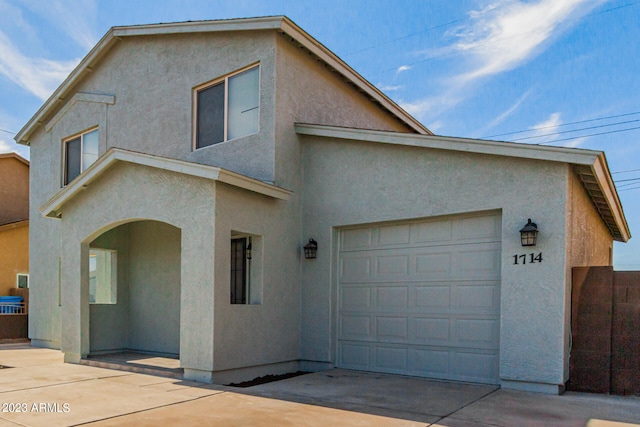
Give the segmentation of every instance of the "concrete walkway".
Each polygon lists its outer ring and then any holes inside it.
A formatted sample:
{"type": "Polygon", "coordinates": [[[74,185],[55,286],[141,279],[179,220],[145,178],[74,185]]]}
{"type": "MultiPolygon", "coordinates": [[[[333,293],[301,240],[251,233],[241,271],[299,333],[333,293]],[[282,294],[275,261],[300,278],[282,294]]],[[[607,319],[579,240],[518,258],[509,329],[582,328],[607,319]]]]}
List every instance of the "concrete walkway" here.
{"type": "Polygon", "coordinates": [[[0,345],[0,365],[12,367],[0,369],[0,426],[63,426],[80,425],[103,426],[147,426],[168,425],[191,426],[211,425],[222,426],[439,426],[464,427],[487,426],[579,426],[600,427],[625,425],[620,423],[640,423],[640,397],[616,397],[575,393],[553,396],[504,390],[489,386],[445,382],[390,375],[357,372],[336,369],[243,389],[189,382],[166,378],[81,365],[63,364],[60,351],[33,348],[17,344],[0,345]],[[616,421],[611,423],[597,420],[616,421]]]}

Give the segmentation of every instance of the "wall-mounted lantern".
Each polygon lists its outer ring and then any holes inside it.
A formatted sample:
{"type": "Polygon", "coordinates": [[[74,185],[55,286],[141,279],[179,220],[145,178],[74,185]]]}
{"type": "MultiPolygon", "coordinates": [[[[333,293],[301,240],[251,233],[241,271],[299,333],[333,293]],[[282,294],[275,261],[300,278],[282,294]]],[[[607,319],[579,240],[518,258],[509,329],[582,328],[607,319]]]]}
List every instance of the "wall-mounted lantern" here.
{"type": "Polygon", "coordinates": [[[537,241],[538,229],[537,224],[532,222],[529,217],[527,224],[520,230],[521,236],[521,242],[522,246],[535,246],[537,241]]]}
{"type": "Polygon", "coordinates": [[[309,243],[304,246],[304,253],[305,259],[315,259],[317,255],[317,250],[318,246],[317,242],[313,239],[309,239],[309,243]]]}

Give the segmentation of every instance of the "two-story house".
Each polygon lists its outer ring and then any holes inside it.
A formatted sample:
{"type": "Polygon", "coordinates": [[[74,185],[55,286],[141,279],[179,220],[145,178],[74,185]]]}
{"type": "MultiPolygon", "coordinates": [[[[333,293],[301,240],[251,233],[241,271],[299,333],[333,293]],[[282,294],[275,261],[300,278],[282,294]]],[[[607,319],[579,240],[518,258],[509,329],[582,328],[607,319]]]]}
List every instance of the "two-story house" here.
{"type": "Polygon", "coordinates": [[[611,265],[612,240],[625,241],[631,236],[602,152],[436,136],[316,40],[284,16],[111,28],[15,138],[31,147],[31,337],[33,345],[63,349],[66,361],[76,363],[93,354],[130,350],[178,356],[186,379],[223,383],[301,369],[346,368],[476,382],[557,393],[568,379],[571,267],[579,265],[611,265]],[[539,229],[535,246],[524,246],[520,231],[530,217],[539,229]]]}

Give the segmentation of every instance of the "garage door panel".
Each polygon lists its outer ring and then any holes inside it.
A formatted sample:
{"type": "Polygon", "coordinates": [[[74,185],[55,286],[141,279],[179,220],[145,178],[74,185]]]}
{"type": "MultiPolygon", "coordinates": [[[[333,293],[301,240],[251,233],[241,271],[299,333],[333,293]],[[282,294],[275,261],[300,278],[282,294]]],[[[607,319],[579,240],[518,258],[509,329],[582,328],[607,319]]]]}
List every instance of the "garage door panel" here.
{"type": "Polygon", "coordinates": [[[414,342],[421,344],[442,345],[451,341],[450,328],[450,318],[425,317],[413,317],[414,327],[414,342]]]}
{"type": "Polygon", "coordinates": [[[377,246],[379,247],[400,245],[405,246],[409,245],[411,241],[411,225],[409,224],[400,225],[382,226],[377,229],[377,246]]]}
{"type": "Polygon", "coordinates": [[[450,308],[451,290],[449,285],[443,284],[425,285],[419,284],[415,286],[415,298],[414,300],[416,309],[421,312],[438,312],[449,311],[450,308]]]}
{"type": "Polygon", "coordinates": [[[344,230],[341,234],[341,250],[346,251],[356,249],[367,249],[371,247],[372,241],[372,229],[364,228],[366,229],[358,229],[344,230]]]}
{"type": "Polygon", "coordinates": [[[495,348],[498,342],[498,330],[499,328],[497,319],[455,319],[456,344],[460,346],[476,348],[485,348],[490,349],[495,348]]]}
{"type": "Polygon", "coordinates": [[[450,277],[452,270],[452,253],[449,251],[447,252],[421,253],[416,255],[415,272],[424,280],[436,280],[450,277]]]}
{"type": "Polygon", "coordinates": [[[355,256],[351,257],[346,257],[341,260],[340,265],[340,277],[342,282],[350,282],[365,281],[369,279],[371,275],[371,258],[367,256],[355,256]]]}
{"type": "Polygon", "coordinates": [[[372,291],[371,287],[368,286],[364,287],[343,287],[340,291],[340,300],[341,308],[350,311],[370,311],[372,307],[372,291]]]}
{"type": "Polygon", "coordinates": [[[408,348],[392,347],[379,345],[375,347],[374,354],[374,364],[373,368],[374,370],[392,373],[403,373],[407,371],[408,367],[408,348]]]}
{"type": "Polygon", "coordinates": [[[383,342],[387,341],[397,343],[408,342],[409,336],[409,320],[406,316],[392,317],[384,317],[376,317],[376,333],[375,337],[377,342],[383,342]]]}
{"type": "Polygon", "coordinates": [[[370,351],[371,353],[370,345],[361,343],[347,342],[343,342],[339,344],[338,351],[338,361],[340,366],[351,369],[369,370],[371,366],[370,359],[370,351]]]}
{"type": "Polygon", "coordinates": [[[400,255],[384,255],[375,257],[376,263],[375,275],[380,278],[388,279],[389,276],[400,276],[404,278],[409,275],[409,256],[404,254],[400,255]]]}
{"type": "Polygon", "coordinates": [[[466,245],[461,247],[455,252],[452,275],[454,279],[465,280],[499,279],[500,275],[500,258],[501,252],[499,243],[487,243],[476,245],[466,245]]]}
{"type": "Polygon", "coordinates": [[[374,335],[372,326],[371,317],[364,315],[360,316],[356,315],[342,315],[340,321],[340,337],[346,339],[355,340],[353,339],[366,340],[372,340],[374,335]]]}
{"type": "Polygon", "coordinates": [[[471,215],[434,221],[421,221],[366,227],[341,232],[339,259],[338,325],[337,350],[338,367],[427,376],[437,378],[498,383],[501,237],[501,215],[471,215]]]}
{"type": "Polygon", "coordinates": [[[385,309],[396,310],[401,309],[405,310],[409,308],[409,286],[382,286],[376,288],[375,308],[378,310],[387,310],[385,309]]]}
{"type": "Polygon", "coordinates": [[[453,238],[453,221],[449,220],[444,221],[435,221],[416,224],[413,226],[414,232],[414,236],[413,243],[418,244],[430,244],[451,242],[453,238]]]}
{"type": "Polygon", "coordinates": [[[457,313],[496,313],[499,308],[499,287],[498,283],[488,283],[476,282],[472,284],[462,283],[458,283],[453,286],[451,290],[457,313]]]}
{"type": "Polygon", "coordinates": [[[450,372],[450,351],[447,349],[443,349],[415,348],[411,348],[409,352],[409,372],[415,375],[436,378],[449,378],[450,372]]]}
{"type": "Polygon", "coordinates": [[[469,241],[496,240],[501,236],[501,221],[499,216],[490,215],[488,216],[481,216],[465,218],[459,221],[459,225],[456,229],[456,239],[458,242],[469,241]]]}

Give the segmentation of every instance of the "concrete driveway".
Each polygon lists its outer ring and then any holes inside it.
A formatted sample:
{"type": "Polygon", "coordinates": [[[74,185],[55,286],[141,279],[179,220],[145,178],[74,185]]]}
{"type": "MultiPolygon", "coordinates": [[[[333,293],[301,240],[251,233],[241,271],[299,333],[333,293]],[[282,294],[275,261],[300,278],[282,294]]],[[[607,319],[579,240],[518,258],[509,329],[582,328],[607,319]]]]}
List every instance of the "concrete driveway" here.
{"type": "Polygon", "coordinates": [[[357,372],[336,369],[243,389],[189,382],[166,378],[81,365],[63,364],[60,351],[32,348],[25,345],[0,345],[0,364],[11,368],[0,369],[0,426],[61,426],[80,425],[103,426],[146,426],[169,425],[192,426],[210,425],[223,426],[430,426],[584,426],[597,427],[609,425],[618,427],[620,422],[640,423],[640,397],[616,397],[576,393],[554,396],[502,390],[495,387],[437,381],[390,375],[357,372]],[[616,423],[606,423],[596,420],[612,420],[616,423]]]}

